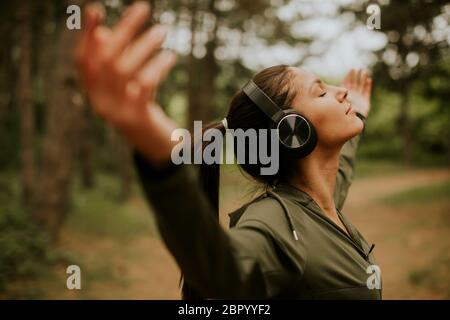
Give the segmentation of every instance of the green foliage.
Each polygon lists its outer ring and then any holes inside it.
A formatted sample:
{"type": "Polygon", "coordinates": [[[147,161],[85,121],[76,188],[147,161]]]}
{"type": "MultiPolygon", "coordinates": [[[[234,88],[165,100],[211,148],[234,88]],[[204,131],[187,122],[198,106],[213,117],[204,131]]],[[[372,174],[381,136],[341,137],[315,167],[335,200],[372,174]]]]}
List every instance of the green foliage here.
{"type": "Polygon", "coordinates": [[[2,189],[0,193],[1,198],[0,207],[0,292],[7,292],[9,284],[17,280],[21,280],[33,279],[46,273],[54,258],[48,248],[48,239],[33,223],[23,209],[13,203],[8,203],[5,198],[7,197],[8,190],[3,180],[1,184],[2,189]]]}
{"type": "Polygon", "coordinates": [[[417,187],[410,189],[406,191],[391,195],[381,200],[384,202],[391,205],[402,205],[410,203],[427,202],[437,201],[442,200],[450,200],[450,181],[446,181],[446,182],[429,186],[425,186],[417,187]]]}
{"type": "MultiPolygon", "coordinates": [[[[415,164],[422,165],[441,165],[447,163],[448,137],[448,124],[450,119],[449,108],[445,108],[441,107],[440,101],[434,97],[427,97],[423,95],[421,85],[416,85],[411,92],[410,111],[411,122],[413,130],[411,132],[414,143],[414,155],[413,160],[415,164]]],[[[402,142],[400,132],[397,121],[399,113],[398,107],[400,99],[399,94],[382,88],[378,88],[374,93],[372,110],[366,126],[365,136],[359,152],[360,156],[367,159],[381,159],[395,161],[401,159],[402,151],[402,142]]]]}
{"type": "MultiPolygon", "coordinates": [[[[115,176],[102,174],[97,177],[97,184],[95,188],[90,190],[85,190],[80,186],[76,184],[72,197],[72,207],[67,222],[68,226],[77,230],[82,234],[91,235],[97,235],[127,240],[139,235],[145,234],[151,236],[158,236],[155,224],[146,204],[141,197],[132,199],[122,204],[119,200],[119,193],[120,193],[118,180],[115,176]]],[[[136,189],[134,194],[139,193],[136,189]]]]}
{"type": "Polygon", "coordinates": [[[450,259],[446,256],[446,252],[442,252],[439,256],[432,261],[425,267],[411,271],[409,274],[409,281],[414,285],[422,287],[431,289],[437,292],[441,292],[446,293],[447,300],[450,296],[450,283],[442,279],[447,279],[449,273],[450,259]]]}
{"type": "Polygon", "coordinates": [[[355,176],[357,179],[361,178],[377,176],[388,174],[388,175],[401,174],[405,173],[407,168],[400,163],[402,162],[383,159],[364,158],[358,155],[359,159],[358,158],[355,164],[355,176]]]}

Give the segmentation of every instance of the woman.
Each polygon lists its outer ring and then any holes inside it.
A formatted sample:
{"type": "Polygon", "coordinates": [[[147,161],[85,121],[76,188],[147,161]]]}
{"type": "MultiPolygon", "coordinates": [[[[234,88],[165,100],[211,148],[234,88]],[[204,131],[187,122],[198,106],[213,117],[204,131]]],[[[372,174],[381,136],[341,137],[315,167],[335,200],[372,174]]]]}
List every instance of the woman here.
{"type": "MultiPolygon", "coordinates": [[[[188,165],[174,166],[170,161],[172,148],[171,133],[176,127],[155,102],[157,88],[176,61],[173,54],[165,51],[158,52],[167,32],[163,27],[157,26],[137,35],[149,15],[149,7],[144,3],[138,2],[131,7],[115,27],[109,29],[101,25],[102,13],[98,7],[92,5],[86,9],[85,25],[77,50],[78,65],[83,83],[94,111],[119,130],[136,149],[135,160],[146,195],[154,208],[159,228],[165,243],[182,269],[186,281],[183,290],[185,297],[232,298],[381,299],[381,290],[368,285],[368,269],[374,262],[368,243],[340,212],[353,176],[353,159],[364,124],[362,120],[369,113],[371,81],[367,74],[350,72],[344,82],[346,88],[327,85],[311,73],[294,67],[276,66],[264,70],[253,78],[254,83],[281,108],[292,108],[307,119],[315,129],[319,138],[309,154],[301,158],[294,157],[284,152],[280,152],[280,169],[276,175],[266,176],[260,174],[261,163],[241,165],[244,171],[267,186],[267,192],[231,215],[232,229],[226,233],[217,222],[219,174],[218,165],[201,165],[200,179],[188,165]]],[[[208,127],[225,132],[225,126],[231,129],[268,128],[272,126],[270,118],[240,89],[233,98],[225,121],[215,123],[208,127]]]]}

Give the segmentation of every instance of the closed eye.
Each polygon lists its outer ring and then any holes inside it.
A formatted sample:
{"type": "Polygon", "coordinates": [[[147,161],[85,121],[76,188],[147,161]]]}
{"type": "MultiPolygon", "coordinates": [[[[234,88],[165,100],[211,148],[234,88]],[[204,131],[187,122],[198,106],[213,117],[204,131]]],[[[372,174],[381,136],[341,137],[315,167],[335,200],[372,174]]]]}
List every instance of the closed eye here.
{"type": "Polygon", "coordinates": [[[327,92],[325,92],[318,97],[324,97],[325,96],[327,92]]]}

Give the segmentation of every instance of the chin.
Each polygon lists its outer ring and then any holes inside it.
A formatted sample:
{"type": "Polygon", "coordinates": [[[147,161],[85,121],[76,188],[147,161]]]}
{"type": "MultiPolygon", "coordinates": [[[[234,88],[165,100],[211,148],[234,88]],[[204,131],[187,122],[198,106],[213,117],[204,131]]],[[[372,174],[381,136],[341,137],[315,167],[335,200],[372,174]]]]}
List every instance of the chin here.
{"type": "Polygon", "coordinates": [[[349,126],[347,133],[346,138],[344,142],[346,142],[359,135],[363,132],[364,127],[364,123],[358,117],[358,121],[354,121],[356,122],[351,126],[349,126]]]}
{"type": "Polygon", "coordinates": [[[352,133],[348,135],[352,136],[348,139],[350,139],[362,133],[364,129],[364,124],[363,122],[360,118],[355,115],[351,125],[349,126],[351,129],[352,133]]]}

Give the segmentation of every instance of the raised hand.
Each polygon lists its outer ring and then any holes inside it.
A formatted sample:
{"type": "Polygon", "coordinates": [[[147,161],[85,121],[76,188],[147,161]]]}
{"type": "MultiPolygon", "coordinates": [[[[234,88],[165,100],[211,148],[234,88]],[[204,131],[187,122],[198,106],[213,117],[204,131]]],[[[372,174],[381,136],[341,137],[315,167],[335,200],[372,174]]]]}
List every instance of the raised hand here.
{"type": "Polygon", "coordinates": [[[128,141],[141,151],[156,165],[169,159],[172,145],[169,135],[176,126],[164,113],[155,100],[157,89],[175,63],[175,55],[168,51],[159,51],[167,34],[167,28],[160,25],[153,27],[138,35],[140,30],[150,14],[150,6],[144,2],[137,2],[128,8],[119,22],[111,29],[102,25],[103,11],[99,5],[91,5],[86,8],[84,20],[85,24],[76,49],[76,60],[82,83],[94,112],[120,131],[128,141]]]}
{"type": "Polygon", "coordinates": [[[356,71],[352,69],[345,77],[342,83],[342,85],[348,89],[348,99],[352,104],[352,106],[357,112],[361,113],[364,117],[368,116],[371,106],[371,96],[372,80],[369,75],[367,71],[365,73],[360,69],[356,71]]]}

